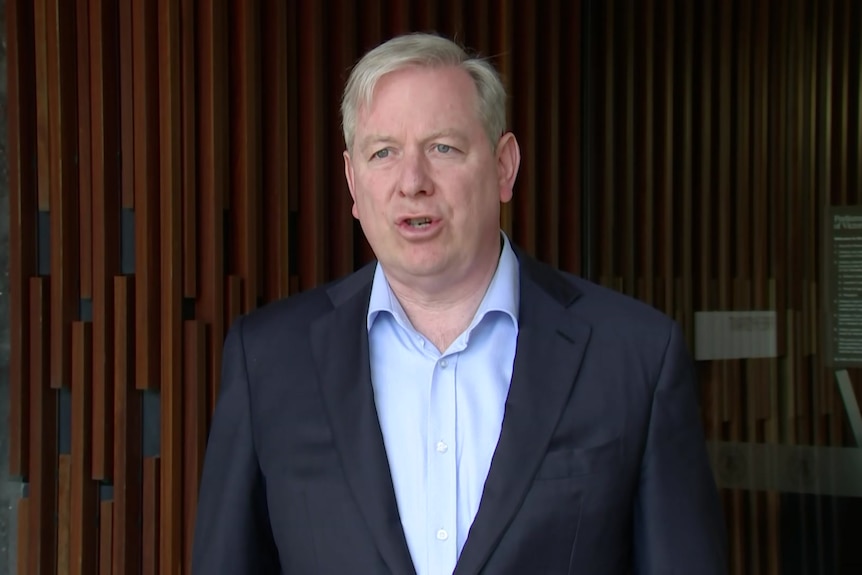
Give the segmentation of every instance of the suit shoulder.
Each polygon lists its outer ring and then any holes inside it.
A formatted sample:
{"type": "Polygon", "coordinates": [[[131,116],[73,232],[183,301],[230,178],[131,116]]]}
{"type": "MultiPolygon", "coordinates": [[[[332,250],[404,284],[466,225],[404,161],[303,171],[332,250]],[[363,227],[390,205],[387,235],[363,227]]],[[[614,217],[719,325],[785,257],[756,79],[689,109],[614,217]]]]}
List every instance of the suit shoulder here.
{"type": "Polygon", "coordinates": [[[370,284],[373,273],[373,266],[366,266],[360,270],[349,275],[305,291],[269,303],[242,316],[242,328],[244,340],[256,336],[273,337],[280,333],[303,331],[318,318],[332,310],[339,299],[370,284]]]}
{"type": "Polygon", "coordinates": [[[654,334],[658,332],[667,334],[675,325],[675,321],[660,310],[636,298],[569,273],[560,272],[581,294],[572,307],[574,312],[586,319],[595,326],[616,330],[630,330],[645,331],[654,334]]]}

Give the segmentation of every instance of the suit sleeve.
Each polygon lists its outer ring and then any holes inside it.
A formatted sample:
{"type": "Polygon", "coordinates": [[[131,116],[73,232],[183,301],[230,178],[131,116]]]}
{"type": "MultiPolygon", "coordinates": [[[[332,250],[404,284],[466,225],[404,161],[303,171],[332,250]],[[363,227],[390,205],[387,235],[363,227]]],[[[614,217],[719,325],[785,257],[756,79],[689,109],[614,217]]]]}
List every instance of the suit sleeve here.
{"type": "Polygon", "coordinates": [[[679,327],[674,323],[671,330],[654,394],[634,513],[634,572],[638,575],[681,573],[696,573],[700,575],[724,575],[727,571],[726,533],[716,485],[709,464],[700,413],[694,368],[679,327]]]}
{"type": "Polygon", "coordinates": [[[242,339],[242,320],[238,320],[230,331],[224,346],[221,388],[209,435],[198,499],[193,548],[192,575],[265,575],[281,573],[268,517],[265,492],[253,441],[248,378],[242,339]]]}

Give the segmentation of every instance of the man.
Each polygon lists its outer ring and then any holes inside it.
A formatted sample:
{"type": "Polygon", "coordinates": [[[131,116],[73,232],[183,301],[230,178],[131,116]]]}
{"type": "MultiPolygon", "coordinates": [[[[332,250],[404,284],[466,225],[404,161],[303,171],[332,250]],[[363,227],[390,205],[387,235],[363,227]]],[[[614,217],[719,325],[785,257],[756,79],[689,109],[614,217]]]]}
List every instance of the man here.
{"type": "Polygon", "coordinates": [[[505,131],[505,93],[494,68],[445,39],[425,34],[395,38],[367,54],[353,70],[343,98],[344,164],[354,209],[378,262],[332,284],[271,305],[237,321],[226,339],[221,395],[213,421],[200,492],[192,572],[203,575],[314,574],[582,574],[667,573],[708,575],[725,572],[724,534],[716,489],[707,462],[691,362],[678,326],[652,308],[546,266],[516,250],[499,228],[500,204],[511,199],[521,156],[515,136],[505,131]]]}

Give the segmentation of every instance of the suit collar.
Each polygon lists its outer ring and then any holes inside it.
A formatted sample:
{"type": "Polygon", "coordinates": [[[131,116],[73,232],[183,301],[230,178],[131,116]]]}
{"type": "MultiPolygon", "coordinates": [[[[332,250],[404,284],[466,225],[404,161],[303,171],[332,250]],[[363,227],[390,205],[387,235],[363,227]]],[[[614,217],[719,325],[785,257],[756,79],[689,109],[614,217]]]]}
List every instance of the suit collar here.
{"type": "Polygon", "coordinates": [[[455,571],[455,575],[473,575],[480,572],[518,511],[532,483],[534,474],[546,452],[557,423],[568,401],[590,336],[590,325],[565,310],[581,295],[578,289],[558,272],[519,251],[518,255],[521,265],[521,293],[520,330],[511,386],[507,399],[501,433],[484,489],[480,505],[455,571]]]}
{"type": "MultiPolygon", "coordinates": [[[[500,437],[492,462],[480,505],[455,571],[455,575],[473,575],[480,572],[520,507],[570,394],[590,335],[590,326],[566,311],[581,293],[559,273],[515,248],[520,267],[519,337],[511,384],[500,437]]],[[[313,354],[319,370],[322,394],[327,407],[336,445],[343,463],[345,475],[383,559],[393,573],[415,573],[401,524],[371,385],[366,320],[374,269],[372,264],[328,289],[333,309],[313,324],[311,335],[313,354]]]]}
{"type": "Polygon", "coordinates": [[[401,524],[381,430],[378,421],[371,382],[367,332],[365,320],[374,266],[370,265],[332,286],[328,292],[334,308],[311,325],[312,352],[318,369],[321,390],[337,449],[344,469],[345,477],[383,559],[392,573],[415,573],[401,524]]]}

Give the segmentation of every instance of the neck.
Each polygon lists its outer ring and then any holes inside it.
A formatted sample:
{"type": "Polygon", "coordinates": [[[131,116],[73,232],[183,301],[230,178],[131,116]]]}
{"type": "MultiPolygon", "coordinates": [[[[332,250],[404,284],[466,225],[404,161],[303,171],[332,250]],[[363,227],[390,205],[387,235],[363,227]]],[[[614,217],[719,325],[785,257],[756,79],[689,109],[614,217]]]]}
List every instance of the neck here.
{"type": "Polygon", "coordinates": [[[497,259],[489,259],[486,265],[473,267],[470,276],[459,282],[443,283],[436,289],[401,282],[394,278],[388,278],[390,286],[414,328],[428,339],[442,352],[469,326],[484,296],[496,270],[499,260],[499,253],[497,259]]]}

